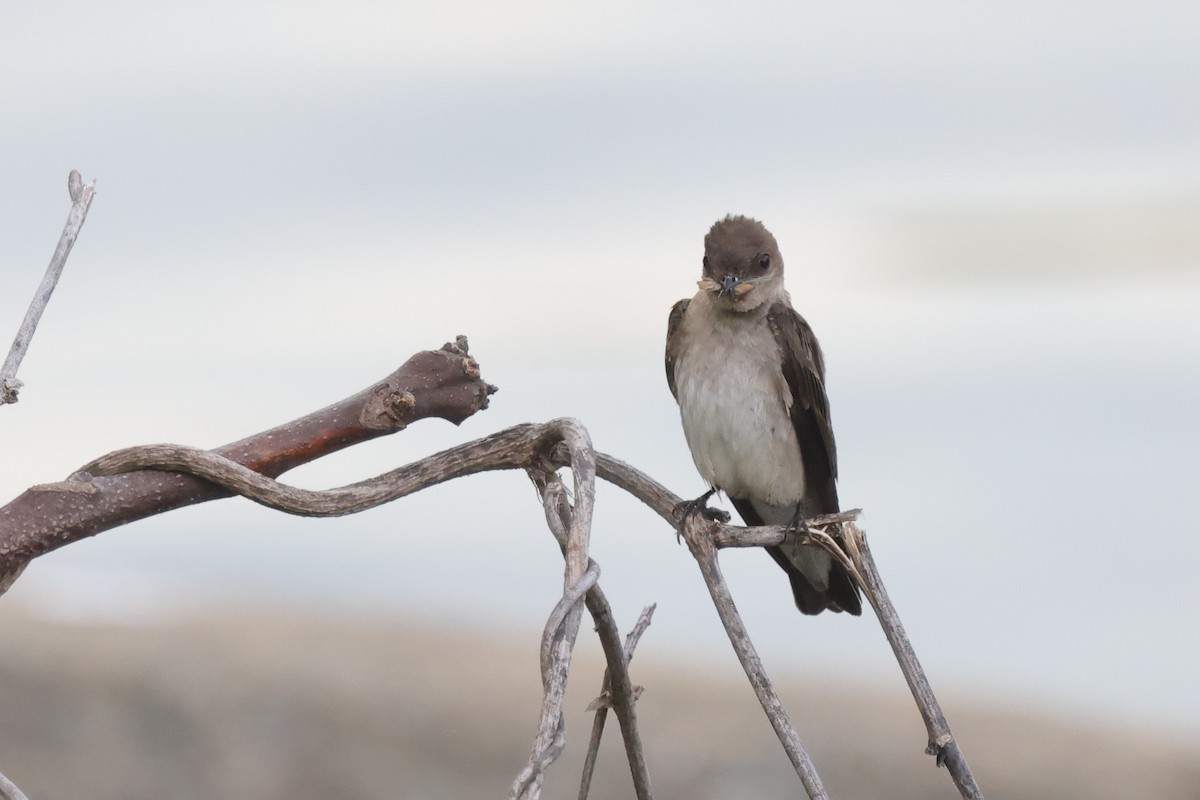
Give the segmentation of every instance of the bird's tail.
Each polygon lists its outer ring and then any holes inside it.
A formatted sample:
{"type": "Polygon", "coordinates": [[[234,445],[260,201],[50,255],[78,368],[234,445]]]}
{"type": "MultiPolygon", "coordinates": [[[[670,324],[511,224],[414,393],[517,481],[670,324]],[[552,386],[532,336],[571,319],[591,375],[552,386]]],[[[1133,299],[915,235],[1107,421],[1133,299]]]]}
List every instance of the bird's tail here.
{"type": "MultiPolygon", "coordinates": [[[[780,546],[764,548],[788,575],[797,607],[805,615],[815,615],[827,610],[859,616],[863,610],[857,587],[846,570],[825,551],[816,545],[800,545],[792,543],[785,549],[780,546]]],[[[731,501],[748,526],[761,525],[766,521],[751,501],[731,497],[731,501]]],[[[795,515],[794,509],[780,509],[784,521],[795,515]]],[[[837,511],[835,496],[826,507],[837,511]]]]}
{"type": "MultiPolygon", "coordinates": [[[[766,548],[774,560],[787,572],[797,608],[806,615],[815,615],[827,610],[835,612],[845,612],[855,616],[861,615],[862,609],[860,595],[850,576],[839,563],[831,561],[828,566],[827,587],[819,589],[793,562],[779,547],[766,548]]],[[[805,545],[802,549],[812,548],[819,551],[815,546],[805,545]]]]}

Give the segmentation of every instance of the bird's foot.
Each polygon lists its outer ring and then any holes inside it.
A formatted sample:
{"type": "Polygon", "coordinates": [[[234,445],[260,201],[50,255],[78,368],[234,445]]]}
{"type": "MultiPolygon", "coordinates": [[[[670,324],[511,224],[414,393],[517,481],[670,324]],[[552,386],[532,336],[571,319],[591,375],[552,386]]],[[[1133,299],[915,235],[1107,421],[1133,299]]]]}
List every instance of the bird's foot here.
{"type": "Polygon", "coordinates": [[[787,533],[789,537],[794,537],[798,538],[802,533],[806,532],[809,519],[811,518],[805,516],[798,507],[787,527],[787,533]]]}
{"type": "Polygon", "coordinates": [[[677,524],[677,542],[680,541],[683,527],[688,517],[693,514],[699,513],[707,519],[724,524],[729,522],[731,518],[728,512],[721,509],[708,507],[707,502],[717,489],[711,489],[694,500],[680,502],[673,507],[672,514],[677,524]]]}

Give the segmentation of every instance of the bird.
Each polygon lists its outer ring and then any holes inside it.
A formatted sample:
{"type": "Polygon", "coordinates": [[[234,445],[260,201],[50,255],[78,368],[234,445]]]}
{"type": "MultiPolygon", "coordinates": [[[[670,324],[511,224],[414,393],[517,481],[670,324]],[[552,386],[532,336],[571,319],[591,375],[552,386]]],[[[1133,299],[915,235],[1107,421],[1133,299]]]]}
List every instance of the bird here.
{"type": "Polygon", "coordinates": [[[712,513],[706,502],[716,492],[724,492],[747,525],[789,525],[794,534],[766,550],[788,576],[797,608],[810,616],[827,610],[861,615],[860,592],[843,566],[817,545],[799,544],[795,532],[802,520],[839,511],[836,450],[826,390],[824,357],[812,328],[793,307],[784,283],[784,262],[774,236],[758,219],[731,214],[714,223],[705,237],[702,273],[695,296],[675,303],[669,315],[665,359],[668,386],[678,404],[685,436],[694,464],[710,489],[698,499],[681,504],[683,513],[712,513]]]}

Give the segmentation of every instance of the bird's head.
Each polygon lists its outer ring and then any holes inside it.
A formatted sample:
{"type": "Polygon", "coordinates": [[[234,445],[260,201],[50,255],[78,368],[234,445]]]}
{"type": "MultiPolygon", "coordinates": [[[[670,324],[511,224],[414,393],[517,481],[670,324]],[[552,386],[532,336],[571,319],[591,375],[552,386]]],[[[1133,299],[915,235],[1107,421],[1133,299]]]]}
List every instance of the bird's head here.
{"type": "Polygon", "coordinates": [[[747,217],[730,215],[716,222],[705,237],[702,279],[697,283],[702,290],[709,292],[718,306],[730,311],[748,311],[783,297],[783,261],[774,237],[761,222],[747,217]]]}

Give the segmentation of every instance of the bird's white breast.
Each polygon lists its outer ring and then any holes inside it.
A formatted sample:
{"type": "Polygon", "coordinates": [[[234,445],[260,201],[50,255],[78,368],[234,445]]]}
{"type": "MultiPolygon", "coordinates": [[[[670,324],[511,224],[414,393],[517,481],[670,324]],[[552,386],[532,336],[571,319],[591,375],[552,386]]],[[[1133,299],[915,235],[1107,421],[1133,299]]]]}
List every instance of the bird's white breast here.
{"type": "Polygon", "coordinates": [[[684,433],[698,470],[707,482],[731,495],[777,506],[794,506],[804,494],[804,474],[800,450],[789,415],[791,396],[781,370],[778,348],[765,320],[693,312],[691,307],[681,324],[682,346],[676,363],[675,380],[684,433]]]}

